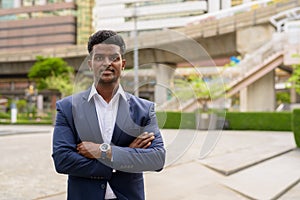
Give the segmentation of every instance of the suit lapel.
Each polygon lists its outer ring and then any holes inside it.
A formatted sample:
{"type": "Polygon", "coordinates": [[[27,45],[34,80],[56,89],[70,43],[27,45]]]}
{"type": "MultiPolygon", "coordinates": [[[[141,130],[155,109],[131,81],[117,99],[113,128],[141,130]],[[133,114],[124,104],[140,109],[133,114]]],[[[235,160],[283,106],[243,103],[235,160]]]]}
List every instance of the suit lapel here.
{"type": "Polygon", "coordinates": [[[88,100],[88,96],[90,92],[90,90],[89,90],[81,94],[80,96],[80,94],[74,98],[73,103],[73,112],[76,128],[80,137],[82,141],[92,141],[98,143],[103,143],[103,140],[100,129],[93,97],[89,102],[88,100]]]}
{"type": "Polygon", "coordinates": [[[124,98],[120,97],[119,101],[119,105],[117,114],[116,121],[113,134],[112,141],[113,144],[119,144],[120,137],[123,133],[124,134],[127,136],[137,137],[140,133],[141,129],[132,119],[131,113],[130,110],[130,98],[128,94],[127,93],[127,98],[125,101],[124,98]]]}

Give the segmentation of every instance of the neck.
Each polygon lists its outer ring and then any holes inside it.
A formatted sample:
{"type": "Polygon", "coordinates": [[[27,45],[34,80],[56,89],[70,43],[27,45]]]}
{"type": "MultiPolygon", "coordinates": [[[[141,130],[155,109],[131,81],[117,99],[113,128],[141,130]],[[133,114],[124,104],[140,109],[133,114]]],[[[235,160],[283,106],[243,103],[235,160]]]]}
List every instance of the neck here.
{"type": "Polygon", "coordinates": [[[119,86],[119,84],[98,84],[96,87],[97,92],[98,92],[107,103],[109,103],[111,99],[112,99],[114,95],[117,91],[119,86]]]}

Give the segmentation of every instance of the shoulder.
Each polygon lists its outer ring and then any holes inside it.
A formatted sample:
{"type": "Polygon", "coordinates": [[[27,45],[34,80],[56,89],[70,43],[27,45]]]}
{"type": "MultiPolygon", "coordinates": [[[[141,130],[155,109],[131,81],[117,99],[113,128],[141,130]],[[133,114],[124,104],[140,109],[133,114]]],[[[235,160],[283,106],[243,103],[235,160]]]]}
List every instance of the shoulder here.
{"type": "Polygon", "coordinates": [[[61,99],[56,102],[57,105],[60,105],[64,107],[65,106],[70,106],[81,99],[86,98],[87,100],[90,90],[90,89],[79,93],[68,96],[61,99]]]}
{"type": "Polygon", "coordinates": [[[154,102],[138,97],[135,96],[131,94],[126,92],[126,95],[129,102],[134,103],[135,103],[141,106],[145,106],[149,107],[150,106],[154,106],[154,102]]]}
{"type": "Polygon", "coordinates": [[[155,106],[154,102],[144,99],[140,98],[128,93],[127,95],[127,99],[130,107],[131,112],[136,113],[134,114],[141,113],[144,115],[146,114],[147,115],[150,113],[154,113],[155,111],[155,106]]]}

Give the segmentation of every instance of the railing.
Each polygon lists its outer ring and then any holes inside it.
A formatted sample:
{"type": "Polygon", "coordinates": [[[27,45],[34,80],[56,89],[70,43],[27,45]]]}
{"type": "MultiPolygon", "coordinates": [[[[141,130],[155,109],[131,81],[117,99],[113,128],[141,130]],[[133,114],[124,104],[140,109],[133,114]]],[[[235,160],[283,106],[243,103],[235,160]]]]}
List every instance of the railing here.
{"type": "Polygon", "coordinates": [[[187,23],[189,24],[187,25],[200,23],[206,21],[219,19],[229,17],[239,13],[246,12],[259,8],[262,8],[268,6],[269,2],[270,3],[276,2],[273,0],[263,0],[261,1],[257,1],[246,3],[226,9],[218,11],[219,12],[214,12],[199,16],[193,18],[187,23]]]}
{"type": "Polygon", "coordinates": [[[300,19],[300,7],[295,7],[297,8],[290,9],[279,13],[275,15],[270,18],[270,22],[276,27],[278,33],[284,31],[284,27],[285,23],[292,20],[296,20],[300,19]]]}
{"type": "Polygon", "coordinates": [[[234,85],[238,84],[243,79],[256,71],[261,68],[264,67],[264,63],[266,63],[275,55],[284,53],[283,52],[284,46],[285,40],[286,42],[285,35],[283,34],[274,34],[271,40],[262,46],[257,50],[254,52],[250,54],[246,54],[246,55],[236,66],[227,68],[222,72],[224,78],[225,76],[225,83],[229,89],[234,85]],[[227,75],[232,73],[233,73],[237,74],[233,77],[227,75]]]}
{"type": "Polygon", "coordinates": [[[213,36],[219,34],[223,34],[227,33],[232,32],[241,28],[258,25],[258,24],[269,23],[270,17],[285,10],[291,9],[300,6],[300,0],[266,0],[264,1],[258,1],[252,2],[220,11],[215,13],[210,13],[206,14],[196,17],[188,23],[185,27],[177,28],[176,30],[184,33],[190,37],[208,37],[213,36]]]}
{"type": "MultiPolygon", "coordinates": [[[[239,90],[231,91],[231,89],[242,82],[246,78],[250,76],[262,68],[268,63],[279,56],[283,54],[284,47],[286,43],[286,35],[284,34],[275,33],[270,41],[263,45],[259,49],[252,53],[245,56],[240,62],[240,63],[235,66],[226,68],[221,72],[220,77],[222,78],[228,93],[231,95],[239,90]]],[[[171,100],[162,105],[158,107],[158,109],[165,110],[183,110],[188,109],[192,105],[196,103],[197,99],[187,99],[180,102],[173,97],[171,100]]]]}

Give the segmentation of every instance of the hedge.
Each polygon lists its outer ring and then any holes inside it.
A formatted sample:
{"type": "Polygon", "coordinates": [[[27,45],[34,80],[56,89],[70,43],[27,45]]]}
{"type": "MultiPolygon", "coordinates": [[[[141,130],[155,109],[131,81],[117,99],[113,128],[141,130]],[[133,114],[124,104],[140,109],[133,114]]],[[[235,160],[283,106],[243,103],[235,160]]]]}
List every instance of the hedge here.
{"type": "Polygon", "coordinates": [[[157,112],[156,114],[157,116],[158,124],[160,128],[171,129],[195,129],[196,125],[195,124],[195,115],[194,113],[190,113],[172,112],[157,112]]]}
{"type": "MultiPolygon", "coordinates": [[[[284,131],[294,131],[297,145],[300,145],[300,123],[297,124],[300,118],[300,110],[294,110],[294,112],[227,112],[225,119],[229,126],[225,129],[236,130],[249,130],[284,131]]],[[[157,116],[158,124],[160,128],[169,129],[196,129],[195,118],[195,113],[168,112],[157,112],[157,116]]],[[[40,121],[18,119],[17,124],[53,124],[51,119],[43,119],[40,121]]],[[[10,124],[10,118],[6,115],[2,115],[4,116],[0,116],[0,124],[10,124]]]]}
{"type": "Polygon", "coordinates": [[[300,147],[300,109],[294,109],[293,111],[292,124],[292,128],[294,135],[295,140],[297,147],[300,147]]]}
{"type": "Polygon", "coordinates": [[[228,121],[229,125],[229,129],[234,130],[259,130],[280,131],[291,131],[292,113],[290,112],[227,112],[226,115],[226,120],[228,121]]]}
{"type": "MultiPolygon", "coordinates": [[[[291,131],[292,116],[292,112],[227,112],[225,119],[229,126],[225,129],[236,130],[253,130],[286,131],[291,131]]],[[[195,129],[195,113],[166,112],[157,112],[157,116],[158,122],[160,128],[173,129],[179,129],[177,128],[186,129],[195,129]]]]}

